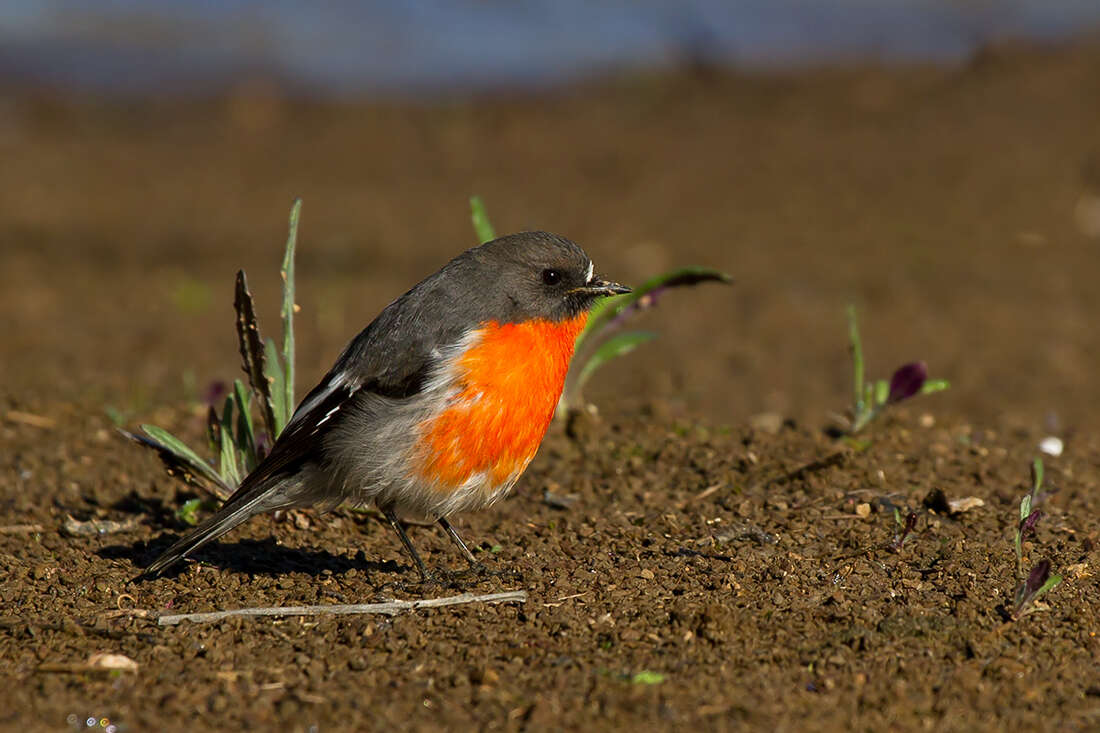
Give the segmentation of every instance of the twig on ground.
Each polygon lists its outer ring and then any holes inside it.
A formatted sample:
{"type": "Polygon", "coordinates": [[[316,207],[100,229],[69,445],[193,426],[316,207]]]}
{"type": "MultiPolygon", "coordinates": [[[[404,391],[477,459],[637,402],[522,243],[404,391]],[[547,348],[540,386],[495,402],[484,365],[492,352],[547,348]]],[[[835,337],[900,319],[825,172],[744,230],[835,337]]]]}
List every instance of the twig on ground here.
{"type": "Polygon", "coordinates": [[[710,486],[691,496],[681,501],[678,508],[682,510],[692,502],[701,500],[713,494],[726,485],[721,482],[710,486]]]}
{"type": "Polygon", "coordinates": [[[217,621],[233,617],[276,616],[312,616],[323,615],[376,614],[395,615],[401,612],[421,609],[482,602],[487,603],[527,602],[527,593],[521,590],[479,595],[467,593],[454,596],[420,600],[397,600],[385,603],[247,608],[214,612],[170,615],[161,615],[156,619],[160,626],[175,625],[184,620],[199,623],[217,621]]]}
{"type": "Polygon", "coordinates": [[[6,419],[12,422],[47,430],[55,427],[57,422],[53,419],[48,417],[26,412],[15,410],[10,410],[5,414],[6,419]]]}
{"type": "Polygon", "coordinates": [[[14,525],[0,526],[0,535],[31,534],[45,532],[45,526],[38,524],[18,524],[14,525]]]}
{"type": "Polygon", "coordinates": [[[98,617],[102,619],[107,620],[123,617],[127,617],[143,619],[156,616],[153,612],[145,609],[131,608],[124,608],[105,612],[98,617]]]}

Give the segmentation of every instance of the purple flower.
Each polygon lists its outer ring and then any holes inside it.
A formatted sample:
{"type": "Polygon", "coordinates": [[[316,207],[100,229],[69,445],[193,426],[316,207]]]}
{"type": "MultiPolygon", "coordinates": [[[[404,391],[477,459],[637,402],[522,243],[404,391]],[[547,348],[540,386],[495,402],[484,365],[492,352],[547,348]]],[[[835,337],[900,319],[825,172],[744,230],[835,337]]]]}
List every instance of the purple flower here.
{"type": "Polygon", "coordinates": [[[895,371],[891,379],[887,403],[898,403],[919,393],[928,377],[926,364],[922,362],[914,362],[900,367],[895,371]]]}

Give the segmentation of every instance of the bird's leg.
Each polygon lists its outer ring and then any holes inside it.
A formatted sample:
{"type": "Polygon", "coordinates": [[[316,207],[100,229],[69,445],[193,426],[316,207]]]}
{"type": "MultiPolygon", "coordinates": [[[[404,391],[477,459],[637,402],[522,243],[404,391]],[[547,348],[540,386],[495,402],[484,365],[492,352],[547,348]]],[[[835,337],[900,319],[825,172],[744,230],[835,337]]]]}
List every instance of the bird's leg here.
{"type": "Polygon", "coordinates": [[[519,573],[513,570],[491,570],[483,563],[475,558],[447,519],[442,517],[437,521],[462,552],[470,566],[470,571],[476,575],[504,577],[515,579],[522,579],[519,573]]]}
{"type": "Polygon", "coordinates": [[[450,538],[459,548],[469,564],[473,568],[482,568],[483,566],[472,554],[451,524],[445,517],[440,517],[438,521],[439,525],[444,529],[450,538]]]}
{"type": "Polygon", "coordinates": [[[405,531],[403,526],[392,508],[382,508],[381,510],[399,536],[407,551],[414,561],[421,576],[421,580],[429,580],[429,574],[425,565],[410,540],[405,531]]]}

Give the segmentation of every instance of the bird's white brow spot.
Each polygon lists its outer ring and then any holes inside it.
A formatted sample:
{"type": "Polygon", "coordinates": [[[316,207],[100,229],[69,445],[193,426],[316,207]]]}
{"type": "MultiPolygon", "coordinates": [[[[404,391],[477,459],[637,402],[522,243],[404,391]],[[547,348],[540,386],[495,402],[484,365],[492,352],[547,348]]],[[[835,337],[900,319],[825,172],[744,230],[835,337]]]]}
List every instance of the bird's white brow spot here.
{"type": "Polygon", "coordinates": [[[592,261],[589,261],[585,282],[587,283],[591,282],[593,277],[594,271],[594,265],[592,261]]]}

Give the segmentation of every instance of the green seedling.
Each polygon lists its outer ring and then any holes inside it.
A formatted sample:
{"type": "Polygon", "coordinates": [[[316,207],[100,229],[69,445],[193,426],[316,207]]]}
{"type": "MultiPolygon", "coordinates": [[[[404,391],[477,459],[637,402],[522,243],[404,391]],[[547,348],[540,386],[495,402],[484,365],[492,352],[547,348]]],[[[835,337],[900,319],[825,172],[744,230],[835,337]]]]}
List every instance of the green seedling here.
{"type": "Polygon", "coordinates": [[[483,244],[496,238],[495,230],[488,216],[487,211],[480,196],[470,196],[471,220],[479,243],[483,244]]]}
{"type": "Polygon", "coordinates": [[[1014,607],[1011,615],[1013,619],[1017,620],[1035,611],[1034,603],[1047,593],[1059,585],[1063,579],[1061,575],[1050,575],[1051,563],[1047,560],[1043,560],[1033,567],[1026,580],[1017,587],[1014,596],[1014,607]]]}
{"type": "MultiPolygon", "coordinates": [[[[626,322],[645,310],[655,307],[661,295],[669,289],[696,285],[706,282],[732,283],[732,278],[727,274],[707,267],[689,266],[657,275],[634,289],[631,293],[604,298],[590,312],[586,325],[576,339],[573,359],[557,409],[557,417],[562,418],[584,406],[582,390],[590,378],[599,368],[618,357],[624,356],[657,337],[655,333],[643,331],[617,332],[626,322]]],[[[495,232],[481,199],[475,196],[470,199],[472,224],[481,243],[495,238],[495,232]]]]}
{"type": "Polygon", "coordinates": [[[863,429],[889,407],[919,394],[929,394],[949,389],[948,380],[928,378],[927,367],[923,361],[906,364],[896,369],[889,381],[880,379],[872,381],[865,380],[863,351],[856,313],[854,306],[848,306],[847,313],[850,347],[853,363],[853,403],[851,409],[851,417],[847,419],[847,434],[853,435],[863,429]]]}
{"type": "Polygon", "coordinates": [[[908,512],[903,522],[899,509],[895,508],[893,513],[895,522],[898,528],[898,533],[890,547],[896,552],[901,552],[909,538],[915,530],[918,518],[916,513],[912,512],[908,512]]]}
{"type": "MultiPolygon", "coordinates": [[[[251,294],[243,269],[236,274],[235,295],[236,326],[243,370],[247,377],[247,386],[240,378],[234,381],[219,411],[211,406],[208,414],[207,435],[212,460],[206,460],[184,442],[161,427],[143,424],[141,435],[122,430],[124,436],[139,444],[156,451],[169,474],[220,499],[228,497],[244,477],[263,459],[267,448],[287,425],[294,410],[294,372],[295,346],[293,329],[295,286],[294,260],[301,201],[296,199],[290,213],[289,230],[281,272],[283,283],[282,321],[283,339],[281,347],[271,338],[264,340],[260,333],[251,294]],[[258,408],[264,431],[259,430],[253,418],[254,407],[258,408]]],[[[193,500],[184,504],[177,515],[181,521],[193,525],[202,502],[193,500]]],[[[220,399],[225,385],[216,382],[212,393],[220,399]]]]}
{"type": "Polygon", "coordinates": [[[1022,570],[1022,543],[1028,534],[1034,534],[1036,525],[1042,516],[1041,510],[1034,508],[1044,477],[1044,469],[1042,459],[1035,458],[1031,466],[1032,490],[1022,498],[1019,507],[1019,518],[1014,535],[1014,547],[1016,559],[1016,572],[1018,578],[1022,570]]]}
{"type": "MultiPolygon", "coordinates": [[[[1059,585],[1063,579],[1061,575],[1051,575],[1051,562],[1043,559],[1033,567],[1026,577],[1016,588],[1011,616],[1015,621],[1036,610],[1033,603],[1059,585]]],[[[1043,513],[1034,507],[1038,499],[1044,480],[1044,469],[1042,459],[1035,458],[1031,466],[1032,489],[1021,500],[1019,508],[1019,518],[1014,535],[1014,547],[1016,563],[1016,572],[1018,579],[1022,571],[1022,542],[1030,534],[1034,534],[1036,526],[1043,513]]]]}

